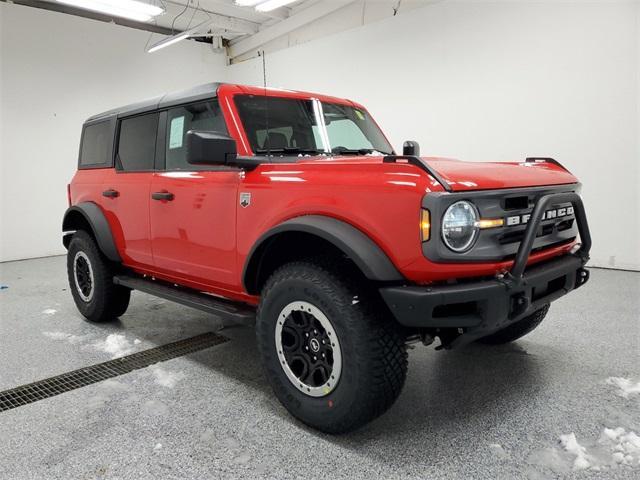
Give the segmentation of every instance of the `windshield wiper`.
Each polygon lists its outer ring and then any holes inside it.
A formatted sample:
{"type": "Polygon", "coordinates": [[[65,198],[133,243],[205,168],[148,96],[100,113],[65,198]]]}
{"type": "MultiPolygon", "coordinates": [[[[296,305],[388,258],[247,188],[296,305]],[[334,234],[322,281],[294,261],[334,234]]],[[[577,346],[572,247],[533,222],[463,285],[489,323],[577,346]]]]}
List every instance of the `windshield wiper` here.
{"type": "Polygon", "coordinates": [[[332,153],[336,154],[345,155],[365,155],[377,152],[383,155],[389,155],[389,153],[383,152],[379,150],[372,148],[350,149],[343,147],[336,147],[332,149],[332,153]]]}
{"type": "Polygon", "coordinates": [[[283,154],[288,155],[301,154],[318,155],[326,152],[316,149],[307,148],[289,147],[283,147],[279,148],[272,148],[268,149],[264,148],[255,150],[257,154],[283,154]]]}

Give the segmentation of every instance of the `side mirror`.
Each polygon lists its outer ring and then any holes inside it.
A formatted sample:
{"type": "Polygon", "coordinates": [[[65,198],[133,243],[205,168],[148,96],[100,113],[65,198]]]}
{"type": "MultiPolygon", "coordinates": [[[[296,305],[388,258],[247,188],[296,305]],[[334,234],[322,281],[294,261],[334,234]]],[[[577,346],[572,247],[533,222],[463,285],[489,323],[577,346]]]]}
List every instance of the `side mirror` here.
{"type": "Polygon", "coordinates": [[[420,156],[420,147],[417,141],[405,141],[403,144],[403,156],[420,156]]]}
{"type": "Polygon", "coordinates": [[[226,165],[234,162],[237,156],[237,148],[236,141],[227,135],[218,132],[210,131],[203,131],[189,130],[186,135],[186,147],[187,145],[186,159],[189,164],[203,165],[226,165]]]}

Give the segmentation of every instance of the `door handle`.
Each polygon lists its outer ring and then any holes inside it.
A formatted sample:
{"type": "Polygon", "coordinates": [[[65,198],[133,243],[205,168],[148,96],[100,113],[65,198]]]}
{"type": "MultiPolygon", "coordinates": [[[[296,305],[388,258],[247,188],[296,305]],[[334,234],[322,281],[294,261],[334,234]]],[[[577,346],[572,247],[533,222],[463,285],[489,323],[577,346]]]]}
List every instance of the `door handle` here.
{"type": "Polygon", "coordinates": [[[115,198],[119,196],[119,192],[113,189],[109,189],[104,191],[103,190],[102,194],[104,197],[111,198],[115,198]]]}
{"type": "Polygon", "coordinates": [[[155,192],[151,194],[152,199],[157,200],[172,201],[174,198],[174,194],[169,192],[164,191],[162,192],[155,192]]]}

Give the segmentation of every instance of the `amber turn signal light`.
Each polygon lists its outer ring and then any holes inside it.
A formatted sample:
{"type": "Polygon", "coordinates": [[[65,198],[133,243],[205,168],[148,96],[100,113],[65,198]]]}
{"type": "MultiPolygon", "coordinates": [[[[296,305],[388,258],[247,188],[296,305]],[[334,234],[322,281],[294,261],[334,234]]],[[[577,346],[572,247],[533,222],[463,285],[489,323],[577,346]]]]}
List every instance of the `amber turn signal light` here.
{"type": "Polygon", "coordinates": [[[422,209],[421,212],[420,224],[421,236],[423,242],[430,240],[430,230],[431,226],[430,219],[430,212],[426,209],[422,209]]]}
{"type": "Polygon", "coordinates": [[[475,224],[481,229],[485,229],[492,228],[501,227],[504,225],[504,221],[501,217],[496,219],[481,219],[475,224]]]}

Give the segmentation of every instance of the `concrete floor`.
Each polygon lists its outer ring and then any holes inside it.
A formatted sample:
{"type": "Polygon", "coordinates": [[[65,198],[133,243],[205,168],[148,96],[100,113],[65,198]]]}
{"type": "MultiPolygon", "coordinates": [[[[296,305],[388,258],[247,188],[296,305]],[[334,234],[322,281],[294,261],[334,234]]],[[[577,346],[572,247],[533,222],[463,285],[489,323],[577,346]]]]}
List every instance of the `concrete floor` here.
{"type": "MultiPolygon", "coordinates": [[[[280,478],[456,478],[475,479],[614,478],[637,479],[640,475],[640,451],[634,452],[632,431],[640,434],[640,393],[624,392],[608,377],[622,377],[640,383],[640,273],[593,270],[590,284],[556,303],[541,328],[513,345],[495,348],[474,346],[458,351],[440,352],[422,346],[410,351],[410,369],[403,395],[386,415],[356,433],[335,437],[319,434],[294,421],[272,395],[257,359],[253,330],[242,327],[222,329],[231,342],[0,414],[0,479],[55,478],[280,478]],[[604,428],[624,427],[627,443],[599,441],[604,428]],[[560,443],[560,436],[574,433],[586,454],[572,453],[560,443]],[[626,448],[630,465],[617,465],[614,452],[626,448]]],[[[0,264],[0,305],[0,391],[134,352],[220,328],[221,324],[211,316],[135,292],[129,309],[118,324],[94,325],[81,320],[67,289],[64,256],[0,264]]]]}

